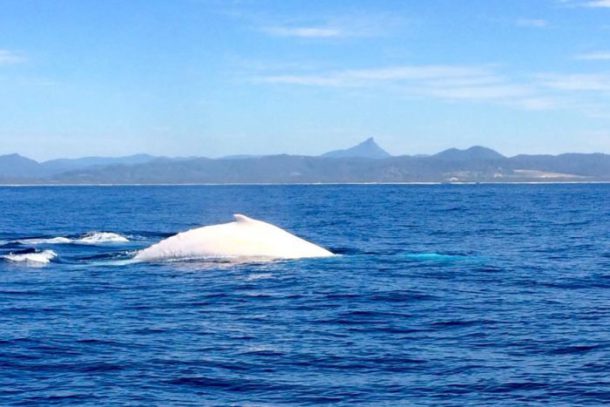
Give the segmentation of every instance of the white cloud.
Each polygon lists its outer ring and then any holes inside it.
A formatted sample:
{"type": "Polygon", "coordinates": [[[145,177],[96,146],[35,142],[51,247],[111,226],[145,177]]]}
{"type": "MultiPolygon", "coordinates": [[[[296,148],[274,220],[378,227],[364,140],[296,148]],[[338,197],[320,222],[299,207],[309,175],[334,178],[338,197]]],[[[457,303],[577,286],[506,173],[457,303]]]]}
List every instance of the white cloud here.
{"type": "Polygon", "coordinates": [[[400,16],[393,13],[366,13],[359,11],[346,11],[340,14],[324,14],[317,12],[295,16],[277,15],[262,15],[246,17],[255,29],[272,36],[311,39],[357,38],[386,36],[391,33],[412,25],[412,21],[407,21],[404,16],[400,16]]]}
{"type": "Polygon", "coordinates": [[[545,110],[558,109],[576,111],[592,117],[606,117],[608,113],[608,97],[610,93],[610,73],[552,73],[531,74],[524,76],[507,75],[500,72],[498,66],[490,65],[401,65],[396,66],[362,69],[351,69],[309,72],[271,73],[263,74],[255,78],[257,82],[270,84],[342,89],[356,89],[374,92],[390,92],[405,97],[453,102],[470,102],[487,103],[528,110],[545,110]]]}
{"type": "Polygon", "coordinates": [[[538,76],[542,84],[547,87],[558,90],[567,91],[581,91],[604,92],[610,92],[610,75],[600,74],[546,74],[538,76]]]}
{"type": "Polygon", "coordinates": [[[610,0],[555,0],[558,4],[566,8],[610,8],[610,0]]]}
{"type": "Polygon", "coordinates": [[[354,69],[312,74],[269,75],[258,78],[258,81],[274,84],[344,88],[379,88],[394,90],[410,96],[425,97],[448,101],[469,101],[488,102],[513,106],[529,110],[540,110],[553,108],[557,105],[551,97],[542,95],[531,85],[514,82],[494,72],[487,66],[435,65],[408,65],[369,69],[354,69]]]}
{"type": "Polygon", "coordinates": [[[610,0],[594,0],[584,3],[584,6],[594,8],[610,8],[610,0]]]}
{"type": "Polygon", "coordinates": [[[16,64],[18,63],[25,62],[26,58],[23,55],[10,50],[0,49],[0,65],[16,64]]]}
{"type": "Polygon", "coordinates": [[[516,25],[522,27],[540,28],[544,28],[548,26],[549,24],[547,20],[541,19],[537,19],[521,18],[516,21],[516,25]]]}
{"type": "Polygon", "coordinates": [[[532,91],[526,86],[511,84],[500,84],[489,86],[455,86],[443,87],[429,86],[424,90],[427,94],[445,99],[484,100],[505,100],[522,97],[527,97],[531,95],[532,91]]]}
{"type": "Polygon", "coordinates": [[[371,69],[355,69],[313,74],[272,75],[259,78],[262,82],[273,83],[320,86],[353,87],[365,87],[383,83],[419,80],[446,80],[450,79],[473,80],[486,76],[486,72],[482,69],[473,67],[434,65],[426,65],[422,66],[400,66],[371,69]]]}
{"type": "Polygon", "coordinates": [[[610,51],[597,51],[599,52],[594,52],[582,54],[576,56],[575,59],[581,60],[600,61],[610,60],[610,51]]]}
{"type": "Polygon", "coordinates": [[[314,26],[310,27],[267,27],[262,30],[270,35],[286,37],[311,38],[326,38],[341,37],[347,35],[341,29],[329,27],[316,27],[314,26]]]}

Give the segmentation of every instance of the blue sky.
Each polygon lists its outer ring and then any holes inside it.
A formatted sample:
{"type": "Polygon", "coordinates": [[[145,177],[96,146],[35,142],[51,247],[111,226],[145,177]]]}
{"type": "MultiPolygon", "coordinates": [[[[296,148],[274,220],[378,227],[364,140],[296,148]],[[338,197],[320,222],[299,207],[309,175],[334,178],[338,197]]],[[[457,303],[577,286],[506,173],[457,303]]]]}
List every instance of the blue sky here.
{"type": "Polygon", "coordinates": [[[509,0],[345,1],[85,0],[0,0],[0,154],[17,152],[37,159],[142,153],[173,156],[288,153],[315,154],[351,145],[372,136],[392,154],[433,153],[449,147],[488,146],[508,155],[521,153],[610,152],[610,0],[509,0]]]}

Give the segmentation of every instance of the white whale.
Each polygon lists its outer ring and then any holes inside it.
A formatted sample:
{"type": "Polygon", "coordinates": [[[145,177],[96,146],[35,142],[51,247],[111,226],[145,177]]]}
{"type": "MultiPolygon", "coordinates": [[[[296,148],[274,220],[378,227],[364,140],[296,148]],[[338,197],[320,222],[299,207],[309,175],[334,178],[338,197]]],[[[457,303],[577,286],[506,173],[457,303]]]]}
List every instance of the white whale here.
{"type": "Polygon", "coordinates": [[[170,259],[209,258],[234,258],[239,260],[244,259],[291,259],[325,257],[334,256],[331,252],[268,223],[250,218],[239,214],[234,214],[235,221],[230,223],[207,226],[186,231],[172,236],[138,252],[134,258],[138,261],[154,261],[170,259]]]}

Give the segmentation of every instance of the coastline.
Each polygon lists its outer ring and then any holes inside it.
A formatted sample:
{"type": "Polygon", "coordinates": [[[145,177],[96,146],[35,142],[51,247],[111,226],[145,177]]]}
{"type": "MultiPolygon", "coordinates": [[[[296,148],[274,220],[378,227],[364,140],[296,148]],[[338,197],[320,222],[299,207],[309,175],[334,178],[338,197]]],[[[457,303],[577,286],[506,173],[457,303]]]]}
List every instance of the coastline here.
{"type": "Polygon", "coordinates": [[[419,186],[454,185],[458,186],[463,185],[465,186],[472,185],[567,185],[610,184],[610,180],[606,181],[518,181],[496,182],[475,181],[453,182],[349,182],[307,183],[113,183],[92,184],[86,183],[72,184],[68,183],[64,184],[46,184],[42,183],[30,184],[0,184],[0,188],[41,187],[173,187],[196,186],[351,186],[366,186],[389,185],[419,186]]]}

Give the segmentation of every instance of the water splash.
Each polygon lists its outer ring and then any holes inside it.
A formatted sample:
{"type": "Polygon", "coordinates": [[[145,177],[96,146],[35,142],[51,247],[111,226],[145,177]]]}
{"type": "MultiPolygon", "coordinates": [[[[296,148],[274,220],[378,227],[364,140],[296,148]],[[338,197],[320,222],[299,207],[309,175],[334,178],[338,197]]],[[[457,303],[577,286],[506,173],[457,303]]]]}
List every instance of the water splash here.
{"type": "Polygon", "coordinates": [[[45,265],[51,262],[51,260],[57,257],[57,253],[52,250],[43,250],[45,251],[37,252],[10,254],[1,257],[11,262],[18,263],[22,263],[26,265],[31,265],[36,266],[45,265]]]}
{"type": "Polygon", "coordinates": [[[71,244],[98,245],[103,244],[109,244],[126,243],[130,240],[125,236],[117,233],[109,232],[90,232],[77,238],[71,238],[62,236],[47,238],[29,238],[16,240],[15,242],[25,245],[48,245],[71,244]]]}

